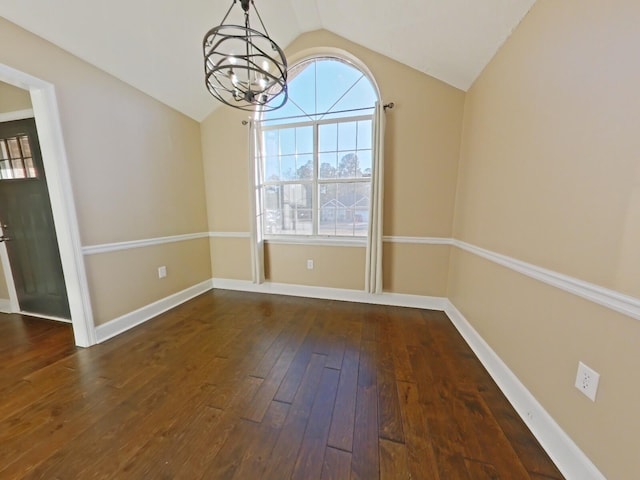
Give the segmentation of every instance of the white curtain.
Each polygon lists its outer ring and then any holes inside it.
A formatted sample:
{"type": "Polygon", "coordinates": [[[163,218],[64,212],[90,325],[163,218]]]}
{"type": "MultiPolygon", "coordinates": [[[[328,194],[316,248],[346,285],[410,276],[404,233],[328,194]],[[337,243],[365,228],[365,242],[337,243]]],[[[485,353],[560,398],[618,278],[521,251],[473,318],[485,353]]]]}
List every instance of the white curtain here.
{"type": "Polygon", "coordinates": [[[259,132],[254,121],[250,121],[249,126],[248,153],[251,219],[251,251],[252,279],[253,283],[261,284],[265,282],[264,263],[264,240],[262,228],[262,201],[261,178],[261,162],[258,161],[261,148],[261,141],[259,132]]]}
{"type": "Polygon", "coordinates": [[[385,120],[384,106],[377,101],[374,115],[373,134],[373,167],[372,188],[370,204],[369,227],[366,254],[365,290],[369,293],[382,294],[382,248],[383,226],[383,195],[384,173],[384,142],[385,120]]]}

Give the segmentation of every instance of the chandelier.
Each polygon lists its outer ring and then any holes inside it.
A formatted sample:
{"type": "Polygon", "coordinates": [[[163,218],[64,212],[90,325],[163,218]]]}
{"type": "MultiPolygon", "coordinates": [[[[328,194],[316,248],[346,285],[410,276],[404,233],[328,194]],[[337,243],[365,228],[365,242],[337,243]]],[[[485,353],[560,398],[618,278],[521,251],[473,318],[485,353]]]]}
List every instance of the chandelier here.
{"type": "Polygon", "coordinates": [[[220,25],[211,29],[205,36],[203,42],[206,87],[215,98],[229,106],[243,110],[252,111],[258,106],[264,111],[270,111],[281,107],[287,102],[287,63],[283,50],[269,37],[263,22],[256,8],[253,0],[234,0],[220,25]],[[244,25],[224,24],[236,3],[240,3],[244,14],[244,25]],[[249,14],[250,5],[254,9],[262,30],[251,28],[249,14]]]}

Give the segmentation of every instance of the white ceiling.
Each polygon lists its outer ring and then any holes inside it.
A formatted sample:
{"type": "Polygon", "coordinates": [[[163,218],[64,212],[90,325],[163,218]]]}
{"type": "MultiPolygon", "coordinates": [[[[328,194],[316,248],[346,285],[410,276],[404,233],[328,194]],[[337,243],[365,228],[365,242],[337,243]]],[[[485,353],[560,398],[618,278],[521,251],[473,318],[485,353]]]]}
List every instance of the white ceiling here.
{"type": "MultiPolygon", "coordinates": [[[[218,105],[204,87],[201,39],[209,29],[219,24],[232,0],[55,0],[0,0],[0,15],[70,52],[199,121],[205,118],[218,105]]],[[[254,0],[271,37],[284,48],[301,33],[323,28],[403,63],[463,90],[467,90],[506,39],[533,5],[536,0],[254,0]]]]}

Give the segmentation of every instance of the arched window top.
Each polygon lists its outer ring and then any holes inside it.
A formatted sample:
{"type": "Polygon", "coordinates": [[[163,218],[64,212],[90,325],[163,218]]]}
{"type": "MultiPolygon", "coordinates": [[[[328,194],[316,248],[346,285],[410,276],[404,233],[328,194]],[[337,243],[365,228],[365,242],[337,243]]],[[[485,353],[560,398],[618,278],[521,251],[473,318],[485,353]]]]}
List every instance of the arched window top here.
{"type": "Polygon", "coordinates": [[[377,90],[368,75],[348,61],[334,56],[317,56],[299,62],[289,69],[288,88],[289,100],[281,109],[263,113],[262,120],[268,120],[270,124],[289,123],[293,118],[315,120],[332,119],[353,116],[355,111],[373,109],[378,98],[377,90]]]}

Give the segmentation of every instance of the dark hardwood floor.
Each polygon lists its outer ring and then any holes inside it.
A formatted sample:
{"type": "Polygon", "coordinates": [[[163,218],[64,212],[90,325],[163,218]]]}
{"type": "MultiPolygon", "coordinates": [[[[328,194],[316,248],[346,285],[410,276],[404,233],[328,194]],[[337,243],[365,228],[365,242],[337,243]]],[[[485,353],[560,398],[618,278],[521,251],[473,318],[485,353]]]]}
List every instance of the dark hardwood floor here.
{"type": "Polygon", "coordinates": [[[203,295],[127,333],[90,349],[73,348],[71,326],[14,315],[0,315],[0,479],[22,479],[333,479],[559,479],[563,478],[443,313],[439,312],[216,290],[203,295]]]}

